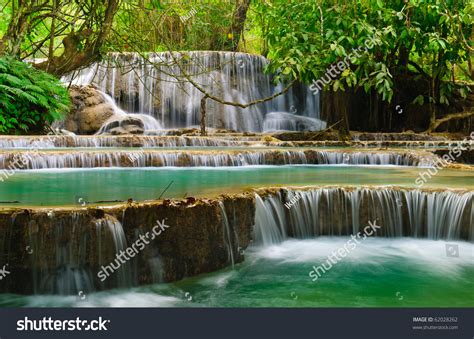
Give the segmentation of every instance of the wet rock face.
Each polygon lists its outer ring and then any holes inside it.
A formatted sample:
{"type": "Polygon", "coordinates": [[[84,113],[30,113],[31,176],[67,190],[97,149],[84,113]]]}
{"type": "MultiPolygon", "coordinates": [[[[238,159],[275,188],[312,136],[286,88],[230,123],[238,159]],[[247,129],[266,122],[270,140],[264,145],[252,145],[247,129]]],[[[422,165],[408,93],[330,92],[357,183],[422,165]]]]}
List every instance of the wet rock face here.
{"type": "Polygon", "coordinates": [[[103,124],[107,120],[114,116],[114,107],[108,102],[106,100],[100,92],[96,90],[93,86],[89,85],[90,86],[71,86],[70,90],[70,94],[72,101],[72,109],[63,124],[65,129],[77,134],[93,134],[97,132],[103,124]]]}
{"type": "Polygon", "coordinates": [[[223,268],[244,260],[240,249],[245,249],[250,241],[255,209],[250,194],[227,199],[170,201],[166,204],[160,202],[136,205],[132,204],[111,208],[64,209],[51,211],[43,210],[12,210],[0,212],[0,251],[1,263],[7,263],[11,274],[0,283],[0,292],[27,294],[35,293],[52,294],[76,294],[81,290],[85,292],[104,289],[173,281],[223,268]],[[129,253],[132,247],[137,253],[121,264],[119,268],[105,278],[98,274],[104,266],[117,267],[116,254],[129,253]],[[144,238],[141,246],[136,243],[144,238]]]}
{"type": "Polygon", "coordinates": [[[184,278],[221,269],[232,264],[231,260],[232,256],[236,263],[243,260],[238,247],[246,248],[250,241],[250,236],[254,219],[254,209],[252,200],[249,196],[223,201],[227,215],[223,215],[217,201],[199,201],[193,205],[187,202],[173,203],[166,205],[152,205],[141,208],[129,207],[124,211],[124,220],[125,230],[128,239],[133,239],[137,230],[144,234],[151,231],[159,222],[163,222],[170,227],[156,238],[156,246],[146,246],[143,255],[139,257],[137,264],[138,284],[145,284],[155,282],[166,282],[179,280],[184,278]],[[153,271],[153,262],[160,262],[162,272],[153,271]],[[229,227],[230,243],[226,233],[225,218],[227,218],[229,227]]]}

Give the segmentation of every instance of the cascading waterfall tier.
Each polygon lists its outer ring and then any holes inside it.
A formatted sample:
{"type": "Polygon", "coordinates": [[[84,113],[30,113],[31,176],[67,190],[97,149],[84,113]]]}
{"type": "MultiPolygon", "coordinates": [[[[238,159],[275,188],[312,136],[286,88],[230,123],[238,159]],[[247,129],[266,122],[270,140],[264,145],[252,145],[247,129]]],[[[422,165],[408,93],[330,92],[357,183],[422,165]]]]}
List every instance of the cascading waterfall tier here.
{"type": "Polygon", "coordinates": [[[327,165],[386,165],[409,166],[432,166],[435,162],[436,156],[430,153],[418,153],[398,151],[388,152],[372,152],[368,151],[360,152],[348,152],[333,150],[329,151],[308,149],[294,150],[273,149],[263,150],[244,150],[240,151],[230,150],[207,151],[203,150],[197,151],[173,151],[147,150],[128,151],[117,150],[109,151],[82,151],[78,150],[64,151],[42,151],[0,152],[0,169],[19,168],[15,163],[21,157],[22,169],[82,168],[109,167],[162,167],[171,166],[184,167],[207,166],[213,167],[259,165],[302,165],[306,164],[327,165]]]}
{"type": "MultiPolygon", "coordinates": [[[[79,85],[93,84],[113,98],[124,111],[151,115],[160,121],[165,128],[184,127],[199,125],[200,113],[200,102],[204,94],[188,81],[188,76],[209,93],[228,102],[247,103],[270,96],[283,90],[283,85],[274,86],[271,75],[265,74],[264,70],[269,61],[261,56],[242,53],[207,51],[197,51],[184,53],[146,53],[147,58],[135,53],[110,53],[107,59],[81,71],[64,78],[63,81],[79,85]]],[[[221,104],[213,100],[207,99],[207,126],[225,128],[241,131],[263,131],[265,126],[269,129],[316,130],[325,128],[326,124],[319,120],[319,95],[313,95],[308,86],[301,84],[296,84],[285,93],[272,100],[243,109],[233,106],[221,104]],[[282,113],[286,123],[282,125],[282,113]],[[268,116],[272,112],[278,112],[268,116]]]]}
{"type": "Polygon", "coordinates": [[[241,145],[242,141],[223,137],[216,138],[208,137],[180,136],[148,136],[144,135],[106,136],[78,136],[56,135],[49,136],[0,136],[0,149],[20,149],[20,148],[32,150],[41,149],[62,148],[77,147],[88,148],[111,147],[141,147],[145,148],[158,147],[215,147],[241,145]]]}
{"type": "Polygon", "coordinates": [[[473,202],[474,193],[462,191],[426,191],[389,188],[347,188],[323,188],[305,190],[283,189],[276,193],[256,195],[256,208],[255,231],[256,243],[267,245],[279,243],[290,237],[301,238],[310,238],[323,235],[334,236],[357,234],[372,220],[383,227],[377,231],[377,236],[400,237],[405,236],[435,239],[474,239],[473,202]]]}
{"type": "MultiPolygon", "coordinates": [[[[122,225],[113,215],[105,215],[101,218],[93,219],[78,212],[67,214],[50,211],[46,215],[42,215],[35,219],[30,220],[27,225],[27,250],[32,270],[33,289],[35,293],[50,294],[76,294],[80,291],[86,293],[96,290],[96,278],[89,268],[91,256],[96,257],[98,265],[107,264],[103,262],[112,255],[126,249],[126,240],[122,225]],[[47,252],[51,255],[43,255],[47,252]]],[[[125,263],[117,271],[116,276],[111,279],[116,287],[131,287],[129,263],[125,263]]],[[[15,217],[12,221],[13,228],[22,224],[22,220],[15,217]]]]}
{"type": "Polygon", "coordinates": [[[382,227],[377,230],[376,237],[414,237],[453,240],[473,240],[474,229],[473,216],[473,192],[464,190],[443,191],[377,187],[368,188],[328,187],[321,188],[280,189],[272,188],[214,199],[194,199],[121,205],[106,207],[41,209],[4,209],[0,211],[0,253],[11,273],[0,286],[1,292],[68,294],[113,288],[172,281],[220,269],[242,261],[244,251],[254,238],[256,245],[272,245],[290,238],[309,238],[326,235],[338,236],[354,234],[361,231],[371,221],[382,227]],[[157,220],[164,220],[169,227],[145,246],[135,257],[123,263],[104,281],[99,280],[97,274],[103,266],[118,265],[116,257],[157,225],[157,220]],[[284,205],[292,202],[288,208],[284,205]]]}
{"type": "Polygon", "coordinates": [[[175,281],[187,277],[218,270],[243,260],[239,246],[246,248],[250,241],[254,207],[252,197],[240,197],[200,200],[196,203],[171,202],[166,204],[162,202],[118,206],[102,208],[16,209],[0,209],[0,255],[2,263],[7,263],[11,273],[0,286],[0,293],[68,294],[77,296],[79,292],[86,294],[93,291],[115,288],[126,288],[139,285],[175,281]],[[153,237],[148,236],[156,229],[159,220],[168,226],[153,237]],[[106,278],[99,276],[98,272],[107,272],[106,278]],[[130,258],[130,248],[137,254],[130,258]],[[134,246],[141,238],[141,246],[134,246]],[[123,256],[124,251],[129,256],[123,256]]]}
{"type": "MultiPolygon", "coordinates": [[[[177,132],[173,130],[160,130],[157,135],[119,135],[115,136],[103,135],[95,135],[91,136],[79,135],[57,135],[35,136],[0,136],[0,149],[26,148],[33,149],[41,149],[75,147],[142,147],[146,148],[155,147],[202,147],[209,146],[213,147],[232,146],[257,146],[261,147],[266,145],[288,147],[317,147],[332,146],[347,147],[346,143],[339,141],[278,141],[268,142],[262,141],[262,136],[257,134],[253,135],[231,134],[218,134],[211,137],[191,136],[182,136],[172,135],[177,132]]],[[[449,148],[458,143],[454,141],[450,142],[440,142],[427,145],[423,142],[400,141],[394,142],[370,142],[354,142],[354,146],[361,148],[408,147],[411,149],[429,149],[435,152],[441,151],[443,155],[449,148]]],[[[471,152],[469,148],[469,143],[464,143],[460,144],[471,152]]]]}

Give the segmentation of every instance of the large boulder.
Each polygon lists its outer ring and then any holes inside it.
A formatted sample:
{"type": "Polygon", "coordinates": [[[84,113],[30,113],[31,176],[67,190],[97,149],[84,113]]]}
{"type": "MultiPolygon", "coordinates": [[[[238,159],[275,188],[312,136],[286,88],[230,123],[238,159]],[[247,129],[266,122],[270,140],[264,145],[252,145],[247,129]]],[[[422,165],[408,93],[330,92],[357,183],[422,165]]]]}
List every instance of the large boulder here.
{"type": "Polygon", "coordinates": [[[100,130],[99,134],[123,135],[132,134],[144,134],[145,130],[144,122],[141,119],[130,114],[122,117],[113,118],[105,123],[100,130]]]}
{"type": "Polygon", "coordinates": [[[103,94],[92,85],[88,85],[86,86],[71,86],[69,90],[72,102],[72,110],[63,122],[63,127],[67,130],[79,134],[95,134],[105,122],[113,118],[116,114],[113,103],[109,102],[103,94]]]}

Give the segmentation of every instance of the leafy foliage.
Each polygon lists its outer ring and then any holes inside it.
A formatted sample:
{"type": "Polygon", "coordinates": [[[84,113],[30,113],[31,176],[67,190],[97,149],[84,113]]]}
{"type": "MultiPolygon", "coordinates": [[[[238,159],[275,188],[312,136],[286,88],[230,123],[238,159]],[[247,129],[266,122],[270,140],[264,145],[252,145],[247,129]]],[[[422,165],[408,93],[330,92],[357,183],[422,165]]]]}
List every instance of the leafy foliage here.
{"type": "Polygon", "coordinates": [[[167,44],[174,50],[224,50],[224,44],[229,38],[227,34],[232,21],[233,10],[235,6],[234,2],[218,0],[203,1],[170,2],[166,1],[160,3],[149,1],[123,3],[115,18],[115,32],[110,38],[110,48],[120,51],[136,50],[141,51],[167,51],[167,44]],[[135,27],[131,31],[129,27],[135,27]]]}
{"type": "Polygon", "coordinates": [[[67,89],[63,87],[59,81],[48,73],[34,69],[31,65],[9,58],[0,58],[0,133],[10,133],[24,131],[38,130],[42,129],[45,122],[52,122],[61,118],[69,109],[70,101],[67,89]]]}
{"type": "MultiPolygon", "coordinates": [[[[474,48],[472,28],[474,21],[474,5],[472,0],[429,0],[425,1],[411,0],[402,1],[396,0],[354,0],[342,2],[331,0],[277,0],[270,2],[263,2],[258,5],[259,10],[266,15],[268,28],[264,37],[268,42],[270,50],[268,56],[272,60],[271,71],[280,71],[280,77],[299,78],[307,82],[318,79],[334,64],[353,54],[354,49],[365,46],[366,41],[373,41],[374,46],[370,48],[363,48],[363,52],[356,57],[351,57],[351,66],[326,86],[326,89],[343,90],[348,87],[364,88],[366,92],[375,92],[383,101],[390,102],[396,89],[398,75],[410,73],[425,79],[428,85],[425,93],[426,101],[438,104],[448,104],[448,97],[455,91],[463,97],[466,93],[466,87],[454,86],[449,83],[456,67],[466,66],[470,57],[468,48],[474,48]]],[[[416,103],[423,103],[421,99],[417,97],[416,103]]]]}

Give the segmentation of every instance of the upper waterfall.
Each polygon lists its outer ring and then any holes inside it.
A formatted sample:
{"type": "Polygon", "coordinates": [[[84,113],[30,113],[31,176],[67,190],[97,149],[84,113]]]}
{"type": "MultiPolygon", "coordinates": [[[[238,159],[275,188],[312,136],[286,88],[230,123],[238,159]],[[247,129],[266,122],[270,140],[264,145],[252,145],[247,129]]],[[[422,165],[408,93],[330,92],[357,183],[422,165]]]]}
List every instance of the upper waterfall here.
{"type": "MultiPolygon", "coordinates": [[[[200,117],[200,102],[203,96],[202,92],[187,80],[188,77],[209,93],[225,101],[245,104],[260,99],[268,97],[283,90],[284,84],[274,85],[272,74],[264,74],[269,61],[262,56],[239,53],[208,51],[198,51],[183,53],[147,53],[146,57],[135,53],[111,53],[105,60],[64,78],[63,81],[78,85],[93,84],[113,98],[122,109],[128,112],[148,114],[155,117],[165,128],[186,127],[198,125],[200,117]]],[[[242,131],[262,132],[266,129],[314,130],[324,128],[326,124],[319,120],[319,95],[313,95],[308,86],[301,84],[296,84],[285,93],[269,101],[251,106],[245,109],[233,106],[220,104],[213,100],[207,99],[207,125],[211,127],[232,129],[242,131]],[[273,112],[286,112],[284,118],[289,121],[283,125],[281,122],[282,114],[267,114],[273,112]]]]}

